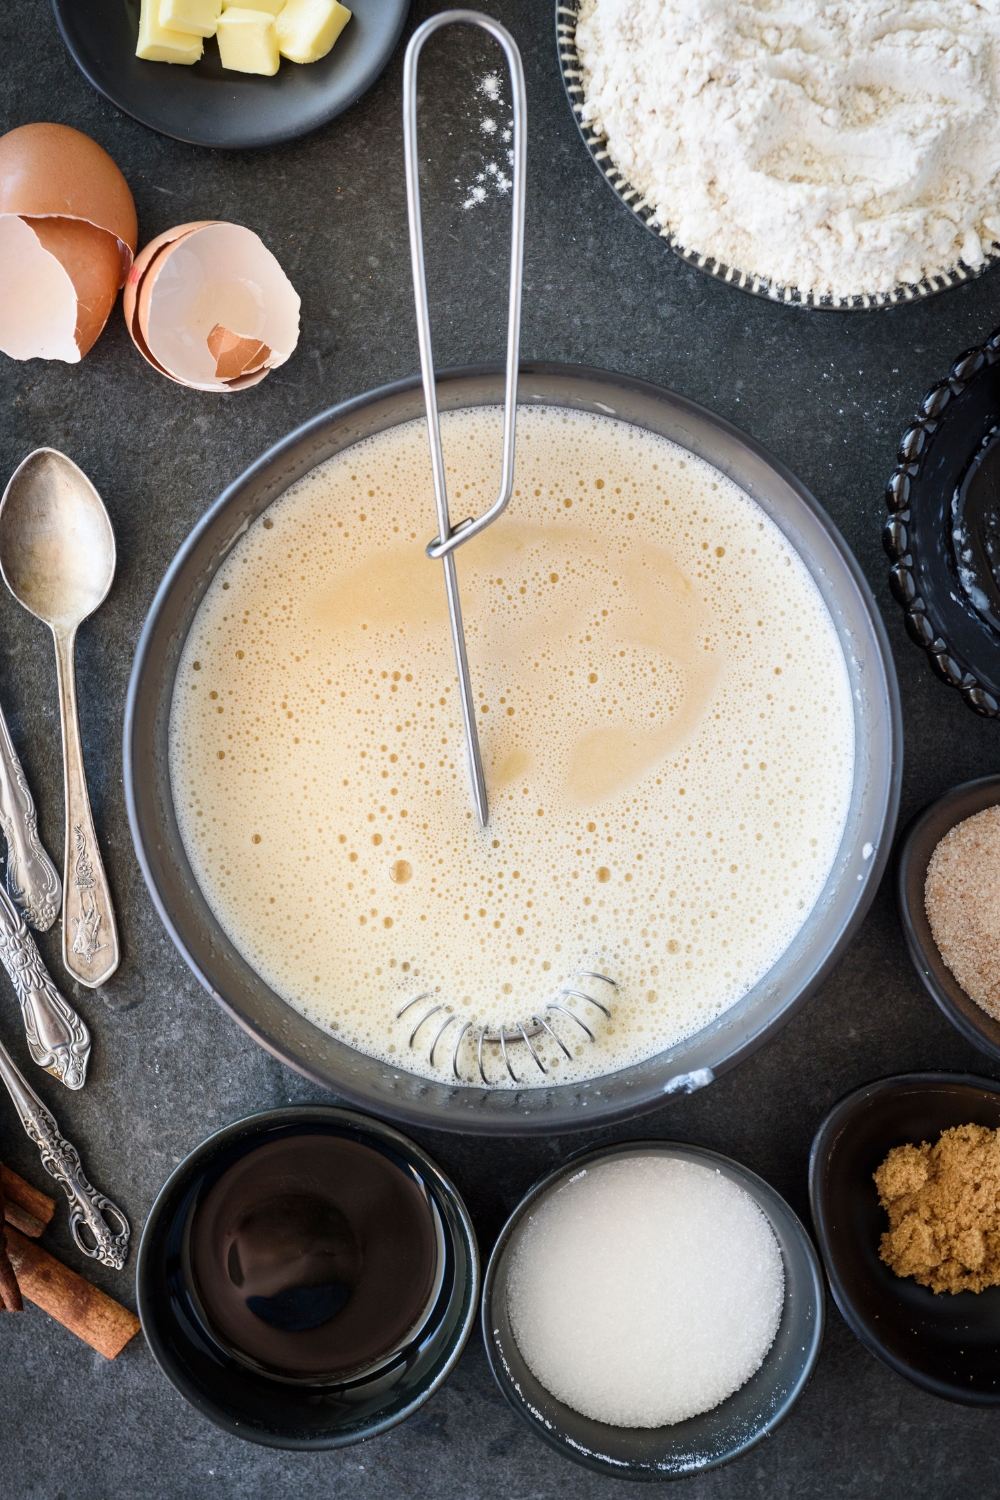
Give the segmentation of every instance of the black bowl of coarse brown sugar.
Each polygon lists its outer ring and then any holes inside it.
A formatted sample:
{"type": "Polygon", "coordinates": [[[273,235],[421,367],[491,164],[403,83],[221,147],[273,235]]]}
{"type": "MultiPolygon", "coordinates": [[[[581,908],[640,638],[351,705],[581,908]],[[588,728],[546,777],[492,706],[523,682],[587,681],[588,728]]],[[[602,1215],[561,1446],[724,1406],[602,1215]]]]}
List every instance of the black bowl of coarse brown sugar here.
{"type": "Polygon", "coordinates": [[[873,1176],[892,1148],[907,1144],[936,1143],[944,1130],[972,1123],[994,1131],[1000,1128],[1000,1083],[970,1074],[912,1073],[870,1082],[839,1101],[822,1121],[812,1144],[809,1171],[810,1204],[817,1241],[835,1302],[846,1322],[864,1346],[891,1369],[930,1393],[968,1406],[1000,1407],[1000,1285],[982,1291],[936,1292],[896,1274],[879,1256],[882,1234],[890,1227],[873,1176]]]}

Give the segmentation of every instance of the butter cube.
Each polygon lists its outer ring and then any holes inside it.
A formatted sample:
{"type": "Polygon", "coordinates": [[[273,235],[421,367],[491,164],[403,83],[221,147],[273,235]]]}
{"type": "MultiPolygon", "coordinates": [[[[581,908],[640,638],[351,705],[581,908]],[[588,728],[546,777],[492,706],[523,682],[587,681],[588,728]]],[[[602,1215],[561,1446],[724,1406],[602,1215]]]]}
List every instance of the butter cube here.
{"type": "Polygon", "coordinates": [[[214,35],[221,10],[221,0],[159,0],[159,21],[163,28],[205,38],[214,35]]]}
{"type": "Polygon", "coordinates": [[[296,63],[308,63],[318,61],[329,52],[352,15],[351,11],[336,0],[287,0],[276,20],[278,47],[283,56],[296,63]]]}
{"type": "Polygon", "coordinates": [[[254,0],[252,7],[247,6],[243,0],[222,0],[222,10],[224,11],[232,7],[249,8],[275,16],[282,10],[286,0],[254,0]]]}
{"type": "Polygon", "coordinates": [[[278,72],[280,60],[275,30],[275,17],[265,12],[231,5],[220,17],[216,33],[222,65],[226,69],[248,73],[272,75],[278,72]]]}
{"type": "Polygon", "coordinates": [[[162,27],[158,14],[159,0],[141,0],[140,21],[136,54],[139,59],[187,65],[195,64],[203,54],[203,38],[162,27]]]}

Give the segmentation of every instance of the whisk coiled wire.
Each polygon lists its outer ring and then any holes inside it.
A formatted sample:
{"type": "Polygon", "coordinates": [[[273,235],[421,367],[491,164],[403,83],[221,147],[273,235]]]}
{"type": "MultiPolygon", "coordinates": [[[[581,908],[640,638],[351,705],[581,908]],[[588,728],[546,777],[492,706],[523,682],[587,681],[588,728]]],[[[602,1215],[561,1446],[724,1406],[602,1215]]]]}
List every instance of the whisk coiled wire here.
{"type": "MultiPolygon", "coordinates": [[[[514,1083],[521,1081],[513,1067],[507,1047],[523,1043],[541,1073],[546,1076],[549,1071],[534,1044],[536,1038],[545,1033],[557,1045],[568,1060],[572,1060],[572,1053],[546,1016],[562,1015],[577,1026],[591,1043],[597,1040],[595,1033],[566,1001],[580,1001],[593,1006],[610,1021],[612,1013],[610,1008],[588,991],[573,987],[572,981],[590,979],[607,985],[611,991],[617,991],[617,981],[599,971],[581,970],[570,975],[566,984],[535,1013],[523,1021],[491,1027],[487,1025],[477,1025],[449,1011],[434,1033],[429,1045],[428,1058],[431,1067],[435,1067],[435,1055],[439,1044],[450,1027],[459,1026],[452,1045],[451,1068],[456,1081],[463,1081],[459,1069],[459,1056],[463,1041],[471,1031],[478,1071],[483,1084],[490,1086],[492,1081],[484,1068],[484,1046],[498,1046],[506,1072],[514,1083]]],[[[411,1049],[416,1047],[418,1036],[427,1022],[448,1009],[444,1000],[432,1004],[417,1019],[407,1043],[411,1049]]],[[[421,1001],[435,1001],[435,991],[424,991],[406,1002],[397,1013],[397,1021],[421,1001]]]]}

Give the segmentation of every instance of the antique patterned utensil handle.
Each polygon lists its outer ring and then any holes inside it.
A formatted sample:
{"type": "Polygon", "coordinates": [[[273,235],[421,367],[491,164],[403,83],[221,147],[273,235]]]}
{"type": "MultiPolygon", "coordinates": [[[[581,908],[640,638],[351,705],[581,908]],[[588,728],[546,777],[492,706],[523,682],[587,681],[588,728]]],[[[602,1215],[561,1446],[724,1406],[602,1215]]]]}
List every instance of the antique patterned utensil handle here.
{"type": "Polygon", "coordinates": [[[61,904],[61,886],[57,872],[42,844],[38,831],[35,807],[24,772],[11,739],[5,718],[0,710],[0,821],[7,846],[6,885],[11,899],[24,913],[31,925],[39,930],[47,930],[57,918],[61,904]]]}
{"type": "Polygon", "coordinates": [[[18,1112],[25,1132],[38,1148],[44,1168],[60,1184],[68,1199],[70,1229],[77,1247],[86,1255],[113,1269],[122,1269],[128,1254],[130,1226],[122,1211],[112,1202],[94,1189],[85,1176],[77,1149],[61,1135],[56,1120],[32,1089],[5,1048],[0,1043],[0,1075],[18,1112]]]}
{"type": "Polygon", "coordinates": [[[116,924],[108,883],[98,847],[87,788],[77,709],[74,656],[75,631],[54,628],[62,724],[66,821],[63,924],[63,961],[68,971],[84,985],[93,988],[106,981],[118,966],[119,952],[116,924]]]}
{"type": "Polygon", "coordinates": [[[33,1062],[57,1078],[69,1089],[80,1089],[84,1084],[91,1047],[90,1034],[84,1022],[56,988],[22,916],[6,893],[0,887],[0,959],[10,978],[20,1002],[28,1046],[33,1062]]]}

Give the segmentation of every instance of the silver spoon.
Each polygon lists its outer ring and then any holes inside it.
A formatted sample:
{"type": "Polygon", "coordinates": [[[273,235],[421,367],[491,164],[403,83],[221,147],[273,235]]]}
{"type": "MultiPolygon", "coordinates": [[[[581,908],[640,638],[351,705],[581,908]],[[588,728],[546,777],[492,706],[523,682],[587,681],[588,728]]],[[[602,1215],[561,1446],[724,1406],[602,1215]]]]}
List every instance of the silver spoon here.
{"type": "Polygon", "coordinates": [[[20,1005],[29,1052],[34,1063],[50,1073],[71,1090],[80,1089],[84,1085],[91,1046],[90,1034],[84,1022],[56,988],[20,911],[0,886],[0,962],[6,970],[20,1005]]]}
{"type": "Polygon", "coordinates": [[[127,1258],[130,1233],[129,1221],[117,1206],[92,1186],[84,1173],[78,1151],[61,1133],[54,1117],[28,1083],[4,1045],[0,1041],[0,1079],[6,1087],[26,1133],[38,1148],[44,1169],[59,1182],[68,1199],[70,1231],[78,1250],[112,1269],[122,1269],[127,1258]]]}
{"type": "Polygon", "coordinates": [[[7,893],[32,926],[41,931],[47,930],[58,916],[61,903],[61,887],[57,872],[41,842],[34,804],[23,769],[13,744],[3,713],[0,709],[0,822],[7,847],[6,878],[7,893]]]}
{"type": "Polygon", "coordinates": [[[95,834],[86,781],[77,709],[74,656],[77,627],[104,601],[113,580],[116,557],[112,527],[98,492],[79,468],[57,450],[42,448],[30,454],[15,471],[0,502],[0,570],[15,599],[52,629],[56,653],[62,727],[66,829],[64,880],[63,961],[68,971],[85,986],[96,987],[111,975],[120,961],[114,912],[95,834]]]}

